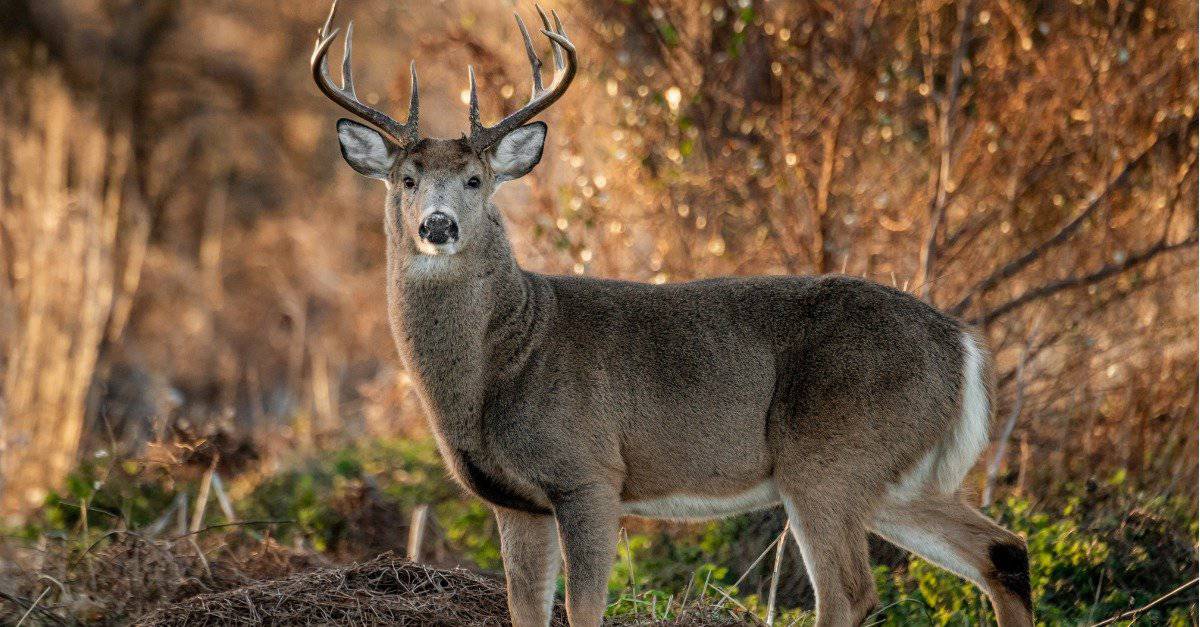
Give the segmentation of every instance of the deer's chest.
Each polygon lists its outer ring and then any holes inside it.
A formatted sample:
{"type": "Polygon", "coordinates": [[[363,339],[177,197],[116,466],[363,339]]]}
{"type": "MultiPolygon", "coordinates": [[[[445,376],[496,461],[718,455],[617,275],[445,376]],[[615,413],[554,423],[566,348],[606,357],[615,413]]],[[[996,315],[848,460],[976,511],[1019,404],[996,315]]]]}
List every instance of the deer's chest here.
{"type": "Polygon", "coordinates": [[[484,313],[463,300],[461,294],[434,286],[409,286],[404,289],[392,306],[392,328],[401,357],[424,397],[440,411],[479,411],[478,403],[470,407],[472,398],[480,396],[480,374],[484,357],[483,330],[488,322],[484,313]]]}

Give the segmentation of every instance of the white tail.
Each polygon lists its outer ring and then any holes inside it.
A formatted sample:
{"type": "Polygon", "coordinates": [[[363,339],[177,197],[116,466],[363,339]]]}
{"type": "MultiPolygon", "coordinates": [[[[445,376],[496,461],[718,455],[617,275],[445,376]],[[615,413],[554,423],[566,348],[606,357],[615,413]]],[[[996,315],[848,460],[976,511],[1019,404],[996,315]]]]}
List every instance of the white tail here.
{"type": "Polygon", "coordinates": [[[957,490],[987,444],[991,422],[991,410],[987,383],[984,379],[987,355],[970,332],[964,332],[962,339],[964,353],[963,372],[961,422],[943,448],[934,479],[935,485],[940,492],[950,494],[957,490]]]}
{"type": "Polygon", "coordinates": [[[991,414],[987,383],[985,379],[987,356],[972,334],[968,331],[962,334],[963,368],[961,391],[961,406],[959,423],[942,444],[929,452],[898,485],[892,487],[889,494],[895,501],[906,502],[919,498],[922,493],[931,488],[939,494],[952,494],[956,492],[986,446],[991,424],[991,414]]]}

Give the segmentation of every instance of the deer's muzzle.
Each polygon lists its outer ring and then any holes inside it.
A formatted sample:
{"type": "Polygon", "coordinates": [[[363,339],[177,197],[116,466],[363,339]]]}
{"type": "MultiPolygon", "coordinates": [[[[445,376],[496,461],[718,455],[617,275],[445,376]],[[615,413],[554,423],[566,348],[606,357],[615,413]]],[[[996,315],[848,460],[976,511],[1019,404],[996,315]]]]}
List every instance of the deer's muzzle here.
{"type": "Polygon", "coordinates": [[[442,245],[457,241],[459,236],[458,225],[452,217],[441,211],[435,211],[422,220],[418,229],[419,236],[424,240],[435,245],[442,245]]]}

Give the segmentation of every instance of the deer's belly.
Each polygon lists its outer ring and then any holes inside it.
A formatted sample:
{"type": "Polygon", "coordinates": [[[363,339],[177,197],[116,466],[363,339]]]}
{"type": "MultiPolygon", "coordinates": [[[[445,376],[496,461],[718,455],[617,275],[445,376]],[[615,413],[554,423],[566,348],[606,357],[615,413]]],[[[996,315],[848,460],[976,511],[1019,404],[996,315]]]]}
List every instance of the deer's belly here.
{"type": "Polygon", "coordinates": [[[724,517],[767,508],[776,505],[780,502],[780,496],[773,480],[768,479],[742,492],[723,496],[707,496],[679,493],[650,499],[622,502],[624,515],[658,519],[683,520],[701,520],[724,517]]]}

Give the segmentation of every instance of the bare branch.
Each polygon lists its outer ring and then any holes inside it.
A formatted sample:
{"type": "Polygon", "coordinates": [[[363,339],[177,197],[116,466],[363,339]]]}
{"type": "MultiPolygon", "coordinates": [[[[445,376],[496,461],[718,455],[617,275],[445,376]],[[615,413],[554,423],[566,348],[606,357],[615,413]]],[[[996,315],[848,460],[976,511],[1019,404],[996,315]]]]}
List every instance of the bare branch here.
{"type": "Polygon", "coordinates": [[[1050,250],[1063,244],[1099,209],[1112,193],[1125,184],[1133,171],[1147,161],[1156,148],[1190,130],[1196,123],[1197,117],[1193,116],[1184,124],[1167,133],[1161,134],[1146,148],[1127,164],[1100,190],[1091,194],[1082,211],[1053,235],[1031,248],[1023,254],[1005,264],[969,289],[959,301],[947,310],[953,315],[961,316],[974,300],[996,288],[1001,282],[1015,275],[1050,250]]]}
{"type": "Polygon", "coordinates": [[[1016,371],[1016,385],[1014,402],[1004,426],[998,439],[996,449],[988,465],[985,483],[982,496],[982,506],[986,507],[992,504],[994,497],[994,492],[1001,465],[1007,453],[1010,438],[1023,409],[1025,397],[1025,372],[1033,347],[1039,320],[1030,331],[1029,335],[1019,359],[1016,371]]]}
{"type": "Polygon", "coordinates": [[[950,171],[953,164],[954,126],[958,106],[957,102],[962,81],[963,69],[969,36],[969,27],[974,18],[975,2],[970,0],[962,8],[954,35],[955,49],[950,68],[951,72],[942,104],[938,129],[939,159],[937,170],[937,184],[930,206],[928,227],[924,243],[921,249],[918,273],[916,281],[920,286],[920,296],[926,300],[930,298],[933,282],[927,279],[932,275],[938,252],[937,238],[946,214],[950,182],[950,171]]]}
{"type": "Polygon", "coordinates": [[[1197,577],[1169,592],[1161,596],[1150,603],[1141,607],[1123,613],[1092,625],[1092,627],[1100,627],[1114,623],[1122,620],[1133,619],[1169,598],[1195,585],[1200,581],[1200,577],[1197,577]]]}
{"type": "Polygon", "coordinates": [[[1198,239],[1195,233],[1184,240],[1171,244],[1160,242],[1141,252],[1130,256],[1120,263],[1109,264],[1090,274],[1058,280],[1029,290],[971,320],[972,324],[983,326],[1032,302],[1043,299],[1065,290],[1094,284],[1145,263],[1162,253],[1197,245],[1198,239]]]}
{"type": "MultiPolygon", "coordinates": [[[[1065,337],[1076,331],[1086,322],[1116,304],[1124,301],[1136,293],[1161,284],[1170,277],[1160,272],[1160,275],[1139,282],[1125,289],[1115,289],[1105,295],[1103,299],[1084,310],[1075,314],[1070,320],[1053,332],[1046,334],[1040,342],[1031,349],[1029,359],[1035,358],[1042,352],[1054,346],[1065,337]]],[[[1012,369],[999,376],[996,383],[998,387],[1005,387],[1016,377],[1016,369],[1012,369]]]]}

